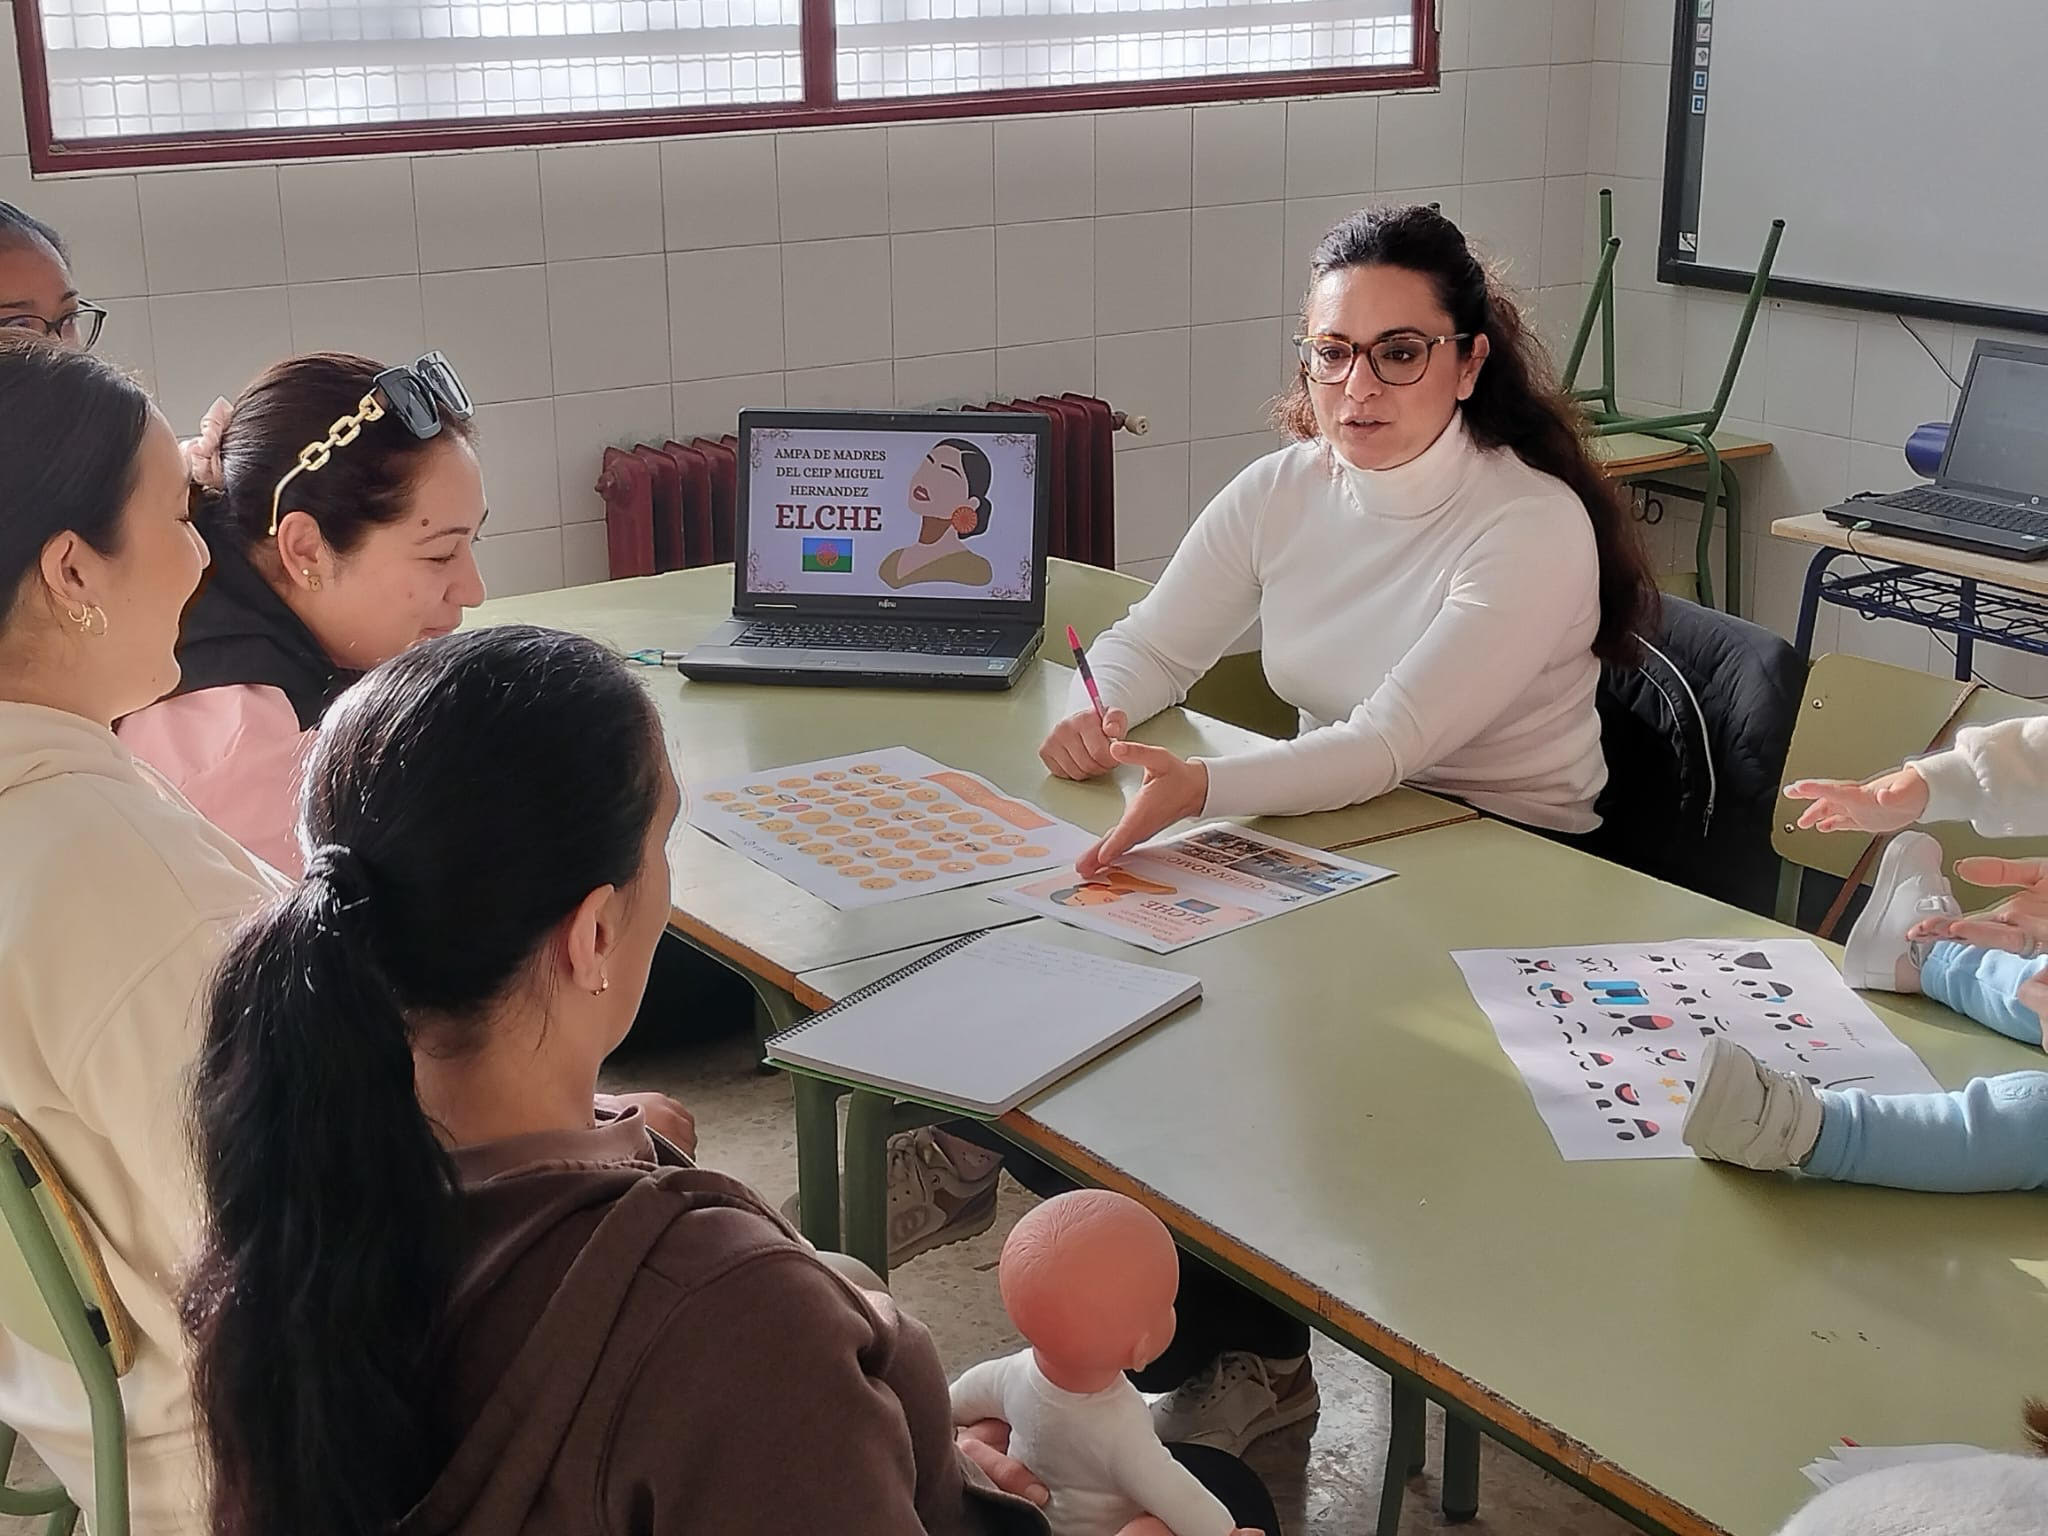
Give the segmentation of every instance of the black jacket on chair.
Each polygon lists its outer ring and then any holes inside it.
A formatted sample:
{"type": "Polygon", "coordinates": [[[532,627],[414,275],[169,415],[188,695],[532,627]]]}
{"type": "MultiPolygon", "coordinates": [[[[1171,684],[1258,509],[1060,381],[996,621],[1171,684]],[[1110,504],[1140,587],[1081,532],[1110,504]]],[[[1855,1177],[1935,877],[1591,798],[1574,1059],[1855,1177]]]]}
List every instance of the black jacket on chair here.
{"type": "Polygon", "coordinates": [[[1631,667],[1604,664],[1597,698],[1610,781],[1596,804],[1603,825],[1580,845],[1615,862],[1763,915],[1773,912],[1779,864],[1771,845],[1772,823],[1787,751],[1804,686],[1806,665],[1791,645],[1760,625],[1666,596],[1657,635],[1645,639],[1640,661],[1631,667]]]}

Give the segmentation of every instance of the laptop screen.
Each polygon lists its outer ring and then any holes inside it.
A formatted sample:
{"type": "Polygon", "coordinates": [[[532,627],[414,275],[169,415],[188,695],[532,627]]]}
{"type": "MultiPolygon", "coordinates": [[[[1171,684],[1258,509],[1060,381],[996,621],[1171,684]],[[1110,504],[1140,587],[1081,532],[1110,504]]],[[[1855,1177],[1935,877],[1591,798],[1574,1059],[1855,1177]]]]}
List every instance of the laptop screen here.
{"type": "Polygon", "coordinates": [[[2028,496],[2048,496],[2048,349],[1978,343],[1941,474],[1943,483],[2028,496]]]}
{"type": "Polygon", "coordinates": [[[862,612],[968,605],[999,619],[1013,606],[1020,623],[1042,616],[1047,488],[1044,472],[1047,438],[1044,419],[1016,415],[750,412],[742,416],[743,538],[739,592],[743,604],[862,612]]]}

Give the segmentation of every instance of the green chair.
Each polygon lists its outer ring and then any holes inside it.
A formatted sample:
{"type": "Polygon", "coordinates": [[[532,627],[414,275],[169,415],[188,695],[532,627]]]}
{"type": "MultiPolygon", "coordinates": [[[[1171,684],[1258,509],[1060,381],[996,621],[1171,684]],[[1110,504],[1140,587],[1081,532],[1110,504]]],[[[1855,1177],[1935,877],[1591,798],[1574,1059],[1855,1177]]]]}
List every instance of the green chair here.
{"type": "MultiPolygon", "coordinates": [[[[94,1444],[95,1536],[128,1536],[129,1516],[125,1415],[117,1380],[134,1364],[136,1329],[114,1291],[96,1237],[40,1139],[12,1110],[0,1110],[0,1203],[12,1241],[0,1247],[0,1326],[21,1342],[53,1357],[70,1359],[80,1376],[90,1408],[94,1444]]],[[[79,1508],[63,1486],[22,1489],[4,1485],[17,1437],[14,1429],[0,1424],[0,1514],[21,1517],[46,1516],[45,1536],[68,1536],[78,1521],[79,1508]]]]}
{"type": "Polygon", "coordinates": [[[1724,464],[1714,438],[1728,405],[1785,228],[1785,220],[1773,220],[1747,293],[1744,311],[1735,333],[1714,400],[1708,409],[1653,416],[1630,415],[1619,407],[1615,353],[1615,267],[1621,241],[1613,233],[1611,188],[1600,192],[1601,258],[1561,380],[1565,393],[1585,406],[1594,436],[1635,435],[1668,441],[1703,456],[1700,489],[1631,477],[1654,488],[1700,497],[1701,513],[1696,549],[1696,596],[1702,606],[1715,606],[1710,537],[1723,506],[1726,510],[1724,608],[1730,613],[1740,613],[1742,506],[1739,480],[1724,464]],[[1576,381],[1596,320],[1602,327],[1602,379],[1597,386],[1578,388],[1576,381]]]}
{"type": "MultiPolygon", "coordinates": [[[[2046,712],[2039,702],[1951,679],[1844,654],[1829,654],[1814,662],[1788,753],[1785,782],[1806,778],[1866,779],[1950,742],[1961,728],[2046,712]]],[[[1868,878],[1875,864],[1864,857],[1873,840],[1858,835],[1799,829],[1800,803],[1781,797],[1772,842],[1784,865],[1778,905],[1779,920],[1793,923],[1807,869],[1843,880],[1868,878]]],[[[1966,823],[1934,823],[1923,829],[1941,843],[1946,861],[1987,854],[2010,858],[2048,857],[2048,839],[1985,839],[1966,823]]]]}

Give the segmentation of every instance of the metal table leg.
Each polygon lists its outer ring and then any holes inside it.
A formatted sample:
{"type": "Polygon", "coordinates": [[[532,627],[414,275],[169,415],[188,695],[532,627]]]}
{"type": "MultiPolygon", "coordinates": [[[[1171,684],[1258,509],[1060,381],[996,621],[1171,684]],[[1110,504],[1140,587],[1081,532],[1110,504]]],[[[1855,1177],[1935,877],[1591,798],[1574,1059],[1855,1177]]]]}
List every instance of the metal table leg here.
{"type": "Polygon", "coordinates": [[[1442,1512],[1447,1523],[1463,1523],[1476,1517],[1479,1505],[1481,1431],[1478,1423],[1447,1407],[1443,1435],[1443,1470],[1441,1500],[1442,1512]]]}
{"type": "Polygon", "coordinates": [[[845,1148],[846,1216],[843,1251],[865,1263],[886,1280],[890,1266],[887,1226],[887,1144],[895,1123],[895,1103],[884,1095],[857,1089],[852,1093],[848,1114],[845,1148]]]}
{"type": "Polygon", "coordinates": [[[1426,1400],[1418,1385],[1395,1374],[1391,1386],[1389,1439],[1375,1536],[1398,1536],[1407,1480],[1413,1468],[1419,1468],[1423,1457],[1426,1400]]]}
{"type": "Polygon", "coordinates": [[[837,1099],[845,1090],[839,1086],[804,1074],[792,1074],[796,1122],[799,1189],[799,1226],[805,1238],[820,1250],[835,1251],[841,1247],[840,1190],[837,1099]]]}

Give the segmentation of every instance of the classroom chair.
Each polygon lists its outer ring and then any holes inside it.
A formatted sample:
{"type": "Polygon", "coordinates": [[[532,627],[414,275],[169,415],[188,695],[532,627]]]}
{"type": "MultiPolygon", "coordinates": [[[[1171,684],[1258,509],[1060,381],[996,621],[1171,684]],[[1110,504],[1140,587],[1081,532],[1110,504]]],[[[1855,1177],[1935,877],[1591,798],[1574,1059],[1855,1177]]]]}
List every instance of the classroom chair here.
{"type": "MultiPolygon", "coordinates": [[[[0,1247],[0,1326],[22,1342],[52,1357],[70,1359],[80,1376],[90,1408],[94,1444],[95,1536],[128,1536],[129,1516],[125,1415],[117,1381],[135,1362],[136,1328],[115,1293],[93,1230],[39,1138],[14,1111],[0,1108],[0,1201],[11,1241],[0,1247]]],[[[65,1487],[13,1488],[3,1480],[18,1438],[13,1428],[0,1424],[0,1514],[21,1517],[46,1516],[45,1536],[68,1536],[78,1521],[80,1510],[65,1487]]]]}
{"type": "MultiPolygon", "coordinates": [[[[1914,757],[1951,745],[1960,728],[2046,712],[2040,702],[1984,686],[1844,654],[1829,654],[1814,661],[1789,746],[1783,782],[1805,778],[1868,779],[1914,757]]],[[[1812,870],[1843,882],[1842,894],[1816,928],[1822,938],[1836,937],[1855,891],[1870,878],[1885,839],[1801,829],[1797,824],[1803,805],[1780,795],[1774,809],[1772,843],[1784,866],[1776,915],[1786,923],[1796,922],[1805,873],[1812,870]]],[[[2009,858],[2048,858],[2048,839],[1986,839],[1966,823],[1934,823],[1922,829],[1937,838],[1948,861],[1985,854],[2009,858]]],[[[1997,898],[1985,892],[1980,905],[1997,898]]]]}
{"type": "Polygon", "coordinates": [[[1742,506],[1739,480],[1724,464],[1714,438],[1726,411],[1786,225],[1783,219],[1773,221],[1747,292],[1745,307],[1732,340],[1714,400],[1708,408],[1657,415],[1632,414],[1620,407],[1615,353],[1615,269],[1621,242],[1613,233],[1612,191],[1604,187],[1600,193],[1601,256],[1560,382],[1565,393],[1585,408],[1593,435],[1604,438],[1631,436],[1671,442],[1676,452],[1688,449],[1702,457],[1699,488],[1630,475],[1633,482],[1700,500],[1701,514],[1696,546],[1695,593],[1701,605],[1716,606],[1711,561],[1712,532],[1723,506],[1727,510],[1722,605],[1730,613],[1740,611],[1742,506]],[[1596,320],[1602,329],[1602,378],[1597,386],[1577,387],[1577,376],[1596,320]]]}
{"type": "Polygon", "coordinates": [[[1635,665],[1604,664],[1596,698],[1610,779],[1596,806],[1603,824],[1583,845],[1613,862],[1767,916],[1774,910],[1780,867],[1771,839],[1784,766],[1805,679],[1805,665],[1791,644],[1759,625],[1667,595],[1655,636],[1646,638],[1635,665]]]}

